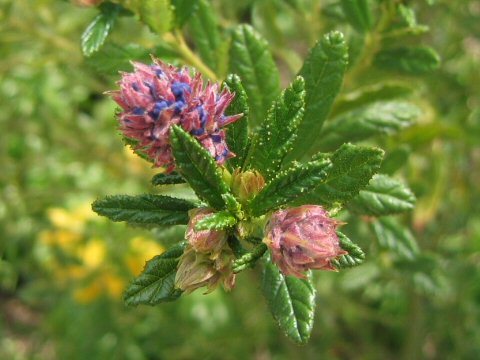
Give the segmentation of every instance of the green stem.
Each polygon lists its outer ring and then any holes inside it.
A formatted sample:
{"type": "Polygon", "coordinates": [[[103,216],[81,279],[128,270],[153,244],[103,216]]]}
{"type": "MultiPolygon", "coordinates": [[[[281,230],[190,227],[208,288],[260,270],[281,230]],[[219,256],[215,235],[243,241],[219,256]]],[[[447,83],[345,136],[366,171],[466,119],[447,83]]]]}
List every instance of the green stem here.
{"type": "Polygon", "coordinates": [[[216,83],[220,80],[214,72],[201,60],[199,56],[194,53],[187,44],[180,30],[175,30],[171,33],[164,34],[164,40],[172,46],[182,57],[185,62],[199,70],[199,72],[203,74],[216,83]]]}

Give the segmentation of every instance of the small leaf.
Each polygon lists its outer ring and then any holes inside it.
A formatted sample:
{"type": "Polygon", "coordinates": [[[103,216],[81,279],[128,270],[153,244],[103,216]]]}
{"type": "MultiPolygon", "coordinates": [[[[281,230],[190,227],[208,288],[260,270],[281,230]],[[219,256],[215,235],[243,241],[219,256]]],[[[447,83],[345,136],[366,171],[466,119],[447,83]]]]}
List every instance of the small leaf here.
{"type": "Polygon", "coordinates": [[[266,261],[262,283],[262,289],[270,310],[275,320],[288,337],[298,343],[306,343],[309,339],[313,327],[313,323],[315,307],[315,297],[316,293],[309,276],[307,279],[300,279],[295,277],[282,275],[276,266],[269,261],[266,261]]]}
{"type": "Polygon", "coordinates": [[[419,75],[427,73],[437,69],[440,65],[440,57],[434,49],[421,46],[423,47],[401,47],[382,51],[377,54],[374,60],[374,64],[378,67],[387,70],[396,71],[411,75],[419,75]]]}
{"type": "Polygon", "coordinates": [[[322,149],[327,150],[333,149],[349,141],[353,142],[365,140],[373,136],[384,134],[392,134],[413,124],[415,119],[420,115],[421,111],[415,104],[407,102],[395,101],[387,102],[376,102],[350,112],[344,114],[328,122],[323,129],[318,141],[317,146],[322,149]]]}
{"type": "Polygon", "coordinates": [[[149,194],[135,196],[119,195],[108,196],[103,199],[96,200],[92,205],[93,211],[114,221],[125,221],[142,224],[163,225],[187,224],[189,220],[188,211],[196,206],[194,204],[186,200],[166,196],[149,194]]]}
{"type": "Polygon", "coordinates": [[[361,248],[350,240],[347,236],[340,232],[336,232],[339,238],[340,243],[340,247],[344,250],[348,252],[348,254],[340,256],[339,258],[333,260],[332,263],[337,269],[348,268],[356,266],[362,263],[365,258],[365,254],[361,248]]]}
{"type": "Polygon", "coordinates": [[[218,65],[218,53],[221,42],[220,33],[218,29],[218,21],[216,13],[208,1],[204,0],[198,0],[198,8],[194,17],[191,18],[189,24],[191,31],[191,35],[194,42],[201,57],[210,68],[216,70],[218,65]]]}
{"type": "Polygon", "coordinates": [[[164,173],[162,173],[154,175],[151,181],[152,185],[156,186],[161,185],[177,184],[181,184],[186,182],[184,178],[180,175],[176,173],[172,173],[168,174],[164,173]]]}
{"type": "Polygon", "coordinates": [[[194,0],[195,1],[189,0],[171,0],[174,9],[175,21],[175,25],[180,28],[190,19],[193,14],[195,14],[198,8],[198,1],[194,0]]]}
{"type": "Polygon", "coordinates": [[[348,21],[357,31],[364,32],[371,30],[373,24],[371,4],[371,0],[341,0],[342,9],[348,21]]]}
{"type": "Polygon", "coordinates": [[[411,190],[397,180],[385,175],[376,175],[370,182],[370,184],[355,197],[349,204],[349,208],[356,213],[364,215],[377,216],[381,216],[395,214],[411,210],[415,207],[415,197],[411,190]]]}
{"type": "Polygon", "coordinates": [[[150,54],[152,51],[135,44],[129,44],[122,46],[108,41],[101,49],[93,54],[86,60],[87,64],[91,66],[100,73],[105,74],[118,76],[118,72],[123,71],[130,71],[132,66],[130,61],[135,61],[146,62],[150,61],[150,54]]]}
{"type": "Polygon", "coordinates": [[[357,195],[369,182],[372,177],[379,169],[384,154],[383,150],[376,148],[362,146],[358,146],[350,144],[345,144],[336,151],[331,157],[332,167],[329,169],[327,179],[321,184],[311,193],[299,199],[295,204],[317,204],[329,207],[333,206],[337,203],[345,203],[357,195]]]}
{"type": "Polygon", "coordinates": [[[251,166],[264,174],[267,180],[272,179],[277,173],[281,169],[282,163],[286,155],[292,148],[293,143],[296,138],[297,128],[303,117],[304,112],[305,84],[303,78],[299,76],[293,81],[291,85],[282,92],[273,104],[259,130],[253,139],[250,155],[250,160],[251,166]]]}
{"type": "Polygon", "coordinates": [[[259,259],[263,256],[267,249],[267,244],[261,243],[254,247],[251,251],[247,252],[233,262],[232,268],[233,272],[237,273],[249,268],[253,267],[256,263],[258,259],[259,259]]]}
{"type": "Polygon", "coordinates": [[[230,63],[232,72],[238,74],[242,80],[246,92],[248,96],[249,106],[251,111],[250,115],[255,125],[260,124],[267,112],[272,102],[278,94],[280,85],[279,74],[268,47],[267,43],[253,28],[248,25],[240,25],[233,33],[230,55],[230,63]]]}
{"type": "Polygon", "coordinates": [[[240,79],[236,74],[230,74],[225,81],[225,84],[231,92],[235,93],[235,98],[226,110],[225,114],[228,116],[243,113],[243,117],[242,118],[227,126],[226,130],[227,134],[226,139],[228,147],[236,156],[228,161],[235,168],[237,167],[242,168],[248,149],[248,145],[249,141],[248,136],[248,125],[249,109],[247,96],[240,79]]]}
{"type": "Polygon", "coordinates": [[[110,11],[101,12],[93,21],[87,28],[82,35],[81,40],[81,45],[83,54],[88,57],[100,49],[104,43],[114,24],[118,15],[118,11],[114,10],[110,11]]]}
{"type": "Polygon", "coordinates": [[[224,201],[221,195],[228,193],[228,187],[223,179],[218,166],[210,154],[197,140],[187,133],[181,128],[175,125],[171,131],[171,142],[176,163],[179,171],[199,197],[206,200],[212,207],[219,209],[224,206],[224,201]]]}
{"type": "Polygon", "coordinates": [[[373,222],[372,225],[373,230],[376,235],[379,244],[382,248],[390,250],[405,259],[413,260],[420,252],[415,239],[407,227],[401,225],[396,219],[389,217],[382,217],[373,222]]]}
{"type": "Polygon", "coordinates": [[[169,31],[171,28],[173,20],[173,15],[171,6],[169,0],[141,0],[138,8],[140,20],[148,26],[150,30],[158,34],[162,34],[169,31]]]}
{"type": "Polygon", "coordinates": [[[250,202],[248,206],[253,216],[260,216],[266,213],[292,201],[316,188],[327,176],[327,172],[332,163],[327,159],[312,162],[296,166],[282,172],[262,189],[250,202]]]}
{"type": "Polygon", "coordinates": [[[305,101],[305,113],[303,119],[299,125],[296,141],[295,141],[291,152],[287,157],[286,161],[302,158],[306,154],[308,154],[317,140],[323,124],[329,113],[335,98],[339,92],[341,87],[345,70],[347,65],[348,57],[347,46],[342,33],[336,31],[326,34],[321,42],[317,43],[310,51],[300,72],[305,81],[306,96],[305,101]]]}
{"type": "Polygon", "coordinates": [[[160,255],[156,256],[147,262],[144,269],[140,275],[131,282],[124,294],[124,300],[127,306],[135,306],[140,304],[155,305],[163,302],[174,301],[181,295],[182,291],[176,288],[174,283],[179,259],[183,253],[185,247],[185,243],[181,243],[173,246],[167,251],[160,255]]]}
{"type": "Polygon", "coordinates": [[[198,221],[194,229],[198,231],[207,230],[222,230],[233,226],[237,223],[237,219],[231,214],[227,211],[221,211],[214,213],[205,217],[198,221]]]}

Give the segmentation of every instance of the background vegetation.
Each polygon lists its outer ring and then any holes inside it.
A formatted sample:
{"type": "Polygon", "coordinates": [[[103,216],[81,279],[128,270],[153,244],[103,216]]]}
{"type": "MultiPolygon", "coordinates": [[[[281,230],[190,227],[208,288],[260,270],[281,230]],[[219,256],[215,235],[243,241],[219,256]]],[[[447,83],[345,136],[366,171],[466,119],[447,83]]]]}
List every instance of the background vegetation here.
{"type": "Polygon", "coordinates": [[[349,233],[355,233],[368,255],[365,265],[338,273],[317,273],[318,307],[311,343],[300,348],[284,337],[271,319],[252,272],[239,275],[237,291],[227,294],[219,290],[205,297],[200,291],[175,303],[153,307],[126,308],[122,302],[122,291],[130,279],[141,271],[145,260],[161,252],[166,241],[178,237],[181,231],[133,229],[101,219],[91,212],[90,203],[99,195],[153,191],[148,182],[155,171],[124,147],[116,130],[113,102],[101,93],[115,87],[118,69],[129,70],[128,58],[147,59],[149,52],[176,64],[189,63],[193,58],[166,36],[160,37],[130,16],[120,18],[104,48],[88,58],[82,54],[80,36],[99,11],[94,8],[79,8],[66,1],[0,0],[0,165],[0,359],[370,359],[476,359],[480,350],[480,152],[478,136],[480,132],[480,27],[480,1],[409,1],[405,4],[416,10],[416,19],[391,12],[391,6],[399,1],[378,1],[376,27],[365,35],[336,2],[305,0],[222,1],[200,2],[217,10],[200,13],[216,17],[212,20],[194,16],[183,31],[186,41],[221,80],[228,72],[228,39],[235,24],[249,22],[268,42],[281,72],[283,85],[288,84],[299,69],[309,47],[331,29],[343,30],[350,44],[350,64],[341,93],[332,112],[337,116],[358,105],[399,96],[413,100],[423,112],[415,125],[400,130],[388,138],[377,136],[367,140],[388,150],[382,171],[404,179],[412,187],[418,200],[416,210],[397,220],[412,229],[399,234],[394,223],[390,234],[379,234],[370,218],[348,224],[349,233]],[[440,67],[399,69],[375,55],[393,45],[425,44],[437,50],[442,60],[440,67]],[[214,37],[215,52],[196,38],[201,24],[213,22],[221,30],[214,37]],[[413,257],[401,245],[388,243],[388,237],[415,238],[421,251],[413,257]]]}

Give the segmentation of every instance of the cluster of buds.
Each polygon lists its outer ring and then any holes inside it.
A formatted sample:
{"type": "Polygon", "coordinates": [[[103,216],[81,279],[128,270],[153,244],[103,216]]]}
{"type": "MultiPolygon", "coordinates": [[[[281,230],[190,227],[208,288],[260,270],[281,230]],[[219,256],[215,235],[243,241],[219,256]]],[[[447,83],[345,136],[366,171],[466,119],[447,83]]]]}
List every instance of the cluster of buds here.
{"type": "Polygon", "coordinates": [[[280,210],[273,214],[266,226],[264,241],[271,250],[272,254],[272,260],[285,275],[290,275],[301,278],[305,277],[305,271],[312,269],[336,271],[336,268],[332,265],[331,260],[348,253],[340,247],[336,229],[341,223],[329,217],[327,212],[321,206],[311,205],[306,205],[298,207],[280,210]]]}
{"type": "Polygon", "coordinates": [[[187,228],[186,235],[189,245],[180,259],[176,274],[175,283],[176,287],[188,293],[202,287],[207,287],[207,293],[212,291],[221,283],[226,290],[231,290],[235,284],[235,275],[232,270],[232,262],[234,258],[232,251],[226,246],[227,234],[224,230],[196,230],[195,227],[199,221],[209,215],[213,214],[213,210],[208,208],[195,209],[190,211],[190,220],[187,228]]]}
{"type": "Polygon", "coordinates": [[[117,115],[120,125],[120,129],[125,137],[136,142],[136,150],[148,156],[156,167],[165,167],[167,172],[173,171],[175,167],[172,149],[170,143],[170,130],[173,125],[179,125],[193,136],[204,146],[220,165],[235,155],[228,149],[225,138],[225,126],[241,118],[242,114],[226,116],[224,112],[235,96],[225,88],[219,92],[219,84],[204,83],[200,72],[191,76],[189,68],[177,68],[155,59],[153,65],[148,65],[137,62],[133,63],[135,71],[131,73],[123,73],[121,79],[118,84],[120,89],[109,93],[122,109],[117,115]]]}

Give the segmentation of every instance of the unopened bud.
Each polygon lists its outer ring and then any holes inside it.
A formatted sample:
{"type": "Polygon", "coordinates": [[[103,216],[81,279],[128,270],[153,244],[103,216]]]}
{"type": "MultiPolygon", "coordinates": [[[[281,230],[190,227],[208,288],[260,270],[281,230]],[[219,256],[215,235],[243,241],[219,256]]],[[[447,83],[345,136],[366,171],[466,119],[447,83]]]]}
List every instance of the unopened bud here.
{"type": "Polygon", "coordinates": [[[226,242],[227,236],[226,232],[223,230],[196,230],[195,228],[198,222],[204,218],[214,213],[214,210],[209,208],[197,208],[189,211],[190,220],[187,227],[186,234],[186,238],[195,251],[205,253],[218,253],[224,246],[226,242]]]}
{"type": "Polygon", "coordinates": [[[252,198],[262,190],[265,185],[265,181],[262,175],[258,171],[254,170],[250,170],[243,172],[240,171],[240,169],[236,169],[233,174],[232,179],[232,191],[237,197],[241,203],[245,203],[252,198]]]}

